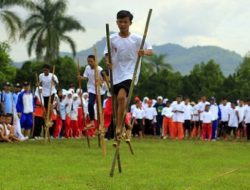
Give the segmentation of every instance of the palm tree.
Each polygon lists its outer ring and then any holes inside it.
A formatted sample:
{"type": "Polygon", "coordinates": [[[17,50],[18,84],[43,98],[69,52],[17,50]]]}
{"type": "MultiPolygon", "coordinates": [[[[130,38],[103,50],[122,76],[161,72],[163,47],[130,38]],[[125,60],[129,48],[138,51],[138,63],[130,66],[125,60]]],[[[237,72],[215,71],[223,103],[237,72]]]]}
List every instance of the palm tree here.
{"type": "Polygon", "coordinates": [[[172,70],[172,66],[169,64],[165,62],[166,55],[164,54],[158,54],[160,55],[154,54],[154,55],[146,57],[145,58],[145,63],[149,65],[150,66],[154,65],[153,66],[156,73],[160,73],[159,72],[161,69],[172,70]]]}
{"type": "Polygon", "coordinates": [[[61,41],[68,43],[70,46],[74,57],[76,54],[76,45],[72,38],[66,35],[66,33],[74,30],[81,31],[85,31],[85,29],[75,18],[66,15],[67,5],[67,0],[58,0],[54,1],[50,0],[41,0],[33,4],[35,9],[31,11],[30,16],[26,19],[25,24],[25,28],[23,32],[23,38],[29,37],[28,45],[28,53],[30,57],[34,49],[36,54],[37,59],[44,58],[47,63],[51,63],[51,62],[59,57],[59,49],[61,41]]]}
{"type": "Polygon", "coordinates": [[[30,3],[30,1],[26,0],[0,0],[0,21],[2,21],[7,29],[9,34],[9,38],[11,39],[15,39],[17,36],[18,31],[20,31],[22,27],[22,22],[18,15],[14,12],[7,9],[16,5],[24,7],[29,7],[30,3]]]}

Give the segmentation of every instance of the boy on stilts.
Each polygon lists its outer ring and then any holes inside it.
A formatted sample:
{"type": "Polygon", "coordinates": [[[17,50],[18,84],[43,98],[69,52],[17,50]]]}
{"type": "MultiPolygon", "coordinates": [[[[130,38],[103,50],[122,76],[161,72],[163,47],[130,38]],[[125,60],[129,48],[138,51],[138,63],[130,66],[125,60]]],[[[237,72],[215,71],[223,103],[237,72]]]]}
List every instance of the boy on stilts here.
{"type": "MultiPolygon", "coordinates": [[[[112,69],[113,78],[114,92],[116,103],[116,135],[119,139],[123,126],[123,115],[126,110],[125,110],[127,102],[127,98],[129,93],[129,89],[131,84],[135,66],[138,56],[151,55],[153,54],[152,47],[146,44],[143,49],[140,49],[140,45],[142,40],[142,37],[134,33],[130,33],[129,28],[132,24],[133,16],[130,12],[125,10],[122,10],[117,13],[117,20],[116,22],[119,29],[119,33],[115,33],[110,36],[110,42],[111,52],[112,66],[109,62],[108,57],[108,51],[107,46],[104,52],[106,56],[106,64],[108,68],[112,69]]],[[[137,77],[138,81],[139,72],[138,70],[137,77]]]]}

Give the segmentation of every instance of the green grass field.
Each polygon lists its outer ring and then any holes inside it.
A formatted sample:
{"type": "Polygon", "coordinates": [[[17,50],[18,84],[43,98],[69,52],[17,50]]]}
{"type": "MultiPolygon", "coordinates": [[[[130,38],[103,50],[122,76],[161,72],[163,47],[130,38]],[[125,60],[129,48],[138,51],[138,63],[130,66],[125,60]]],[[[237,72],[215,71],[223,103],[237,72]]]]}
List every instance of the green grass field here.
{"type": "Polygon", "coordinates": [[[250,143],[246,142],[212,142],[190,141],[175,141],[155,139],[150,139],[138,139],[131,141],[136,155],[131,155],[126,143],[122,143],[121,150],[121,158],[123,171],[120,175],[116,167],[114,178],[109,177],[109,173],[114,152],[111,141],[107,143],[107,156],[103,157],[100,150],[97,146],[97,140],[92,138],[92,145],[91,150],[87,148],[85,140],[54,140],[50,143],[45,144],[44,141],[32,141],[15,144],[0,143],[0,190],[43,190],[47,189],[54,190],[64,189],[69,190],[154,190],[183,190],[187,189],[204,190],[245,190],[250,189],[250,143]]]}

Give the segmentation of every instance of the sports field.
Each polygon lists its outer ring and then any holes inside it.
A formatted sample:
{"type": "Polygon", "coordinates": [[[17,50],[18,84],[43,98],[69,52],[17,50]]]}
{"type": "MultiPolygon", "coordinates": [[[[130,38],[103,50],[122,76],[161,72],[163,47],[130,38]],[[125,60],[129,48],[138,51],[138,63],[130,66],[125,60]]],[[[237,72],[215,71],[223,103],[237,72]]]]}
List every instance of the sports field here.
{"type": "Polygon", "coordinates": [[[54,140],[50,143],[45,144],[44,141],[32,141],[15,144],[0,143],[0,190],[46,190],[44,189],[56,190],[62,189],[69,190],[154,190],[183,190],[187,189],[204,190],[245,190],[250,189],[250,143],[245,141],[241,142],[205,142],[188,140],[178,141],[163,140],[151,138],[146,139],[134,139],[132,143],[135,153],[134,157],[131,155],[126,143],[122,143],[121,150],[121,158],[123,170],[122,174],[118,173],[117,168],[113,178],[109,177],[109,173],[114,152],[111,141],[107,143],[107,156],[103,157],[100,150],[97,146],[97,139],[91,139],[92,142],[91,149],[87,149],[86,141],[82,139],[60,140],[54,140]]]}

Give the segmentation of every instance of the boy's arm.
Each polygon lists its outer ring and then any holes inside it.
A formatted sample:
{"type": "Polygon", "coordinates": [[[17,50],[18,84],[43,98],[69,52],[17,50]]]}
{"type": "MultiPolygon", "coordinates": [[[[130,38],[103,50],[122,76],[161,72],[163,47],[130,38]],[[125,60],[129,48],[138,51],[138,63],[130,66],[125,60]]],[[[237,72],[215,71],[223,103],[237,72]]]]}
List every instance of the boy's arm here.
{"type": "Polygon", "coordinates": [[[141,56],[149,56],[153,55],[153,50],[151,49],[145,49],[147,50],[142,49],[138,51],[138,55],[141,56]]]}

